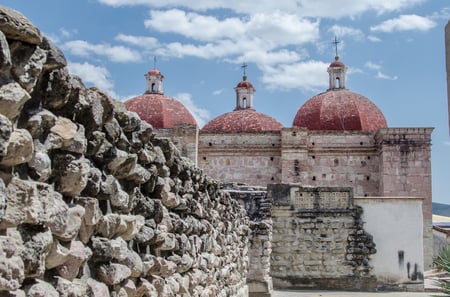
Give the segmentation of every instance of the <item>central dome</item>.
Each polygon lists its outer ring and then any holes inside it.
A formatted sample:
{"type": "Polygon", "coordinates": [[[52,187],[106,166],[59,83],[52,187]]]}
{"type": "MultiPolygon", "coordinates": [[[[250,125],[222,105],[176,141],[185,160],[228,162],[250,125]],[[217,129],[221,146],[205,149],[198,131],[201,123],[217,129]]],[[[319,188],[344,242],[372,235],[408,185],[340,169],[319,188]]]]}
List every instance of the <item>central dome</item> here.
{"type": "Polygon", "coordinates": [[[281,130],[282,124],[273,118],[269,116],[262,113],[258,112],[253,109],[239,109],[219,116],[212,120],[203,127],[202,131],[219,132],[245,132],[268,131],[274,131],[281,130]]]}
{"type": "Polygon", "coordinates": [[[307,101],[298,111],[293,121],[293,126],[303,127],[312,130],[340,130],[344,131],[349,130],[376,131],[381,128],[386,128],[387,124],[384,116],[377,106],[367,98],[359,94],[350,91],[345,88],[345,78],[346,66],[340,61],[338,55],[328,68],[329,78],[329,89],[325,92],[318,94],[307,101]]]}
{"type": "Polygon", "coordinates": [[[202,129],[203,131],[216,132],[246,132],[269,131],[274,131],[281,130],[282,124],[273,118],[257,111],[253,107],[253,95],[255,91],[253,85],[249,82],[244,74],[243,80],[237,84],[235,88],[236,96],[236,107],[234,111],[220,115],[206,124],[202,129]]]}

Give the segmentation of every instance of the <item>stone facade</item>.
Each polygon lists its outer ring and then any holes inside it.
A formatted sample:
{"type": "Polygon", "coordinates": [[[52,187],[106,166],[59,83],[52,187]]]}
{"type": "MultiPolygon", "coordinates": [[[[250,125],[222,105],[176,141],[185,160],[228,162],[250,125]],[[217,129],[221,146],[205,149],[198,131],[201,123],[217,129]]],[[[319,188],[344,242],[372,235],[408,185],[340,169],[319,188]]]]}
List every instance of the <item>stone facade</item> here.
{"type": "Polygon", "coordinates": [[[248,296],[247,286],[249,222],[244,208],[227,193],[221,190],[218,183],[201,172],[192,161],[182,156],[174,144],[165,138],[159,138],[151,126],[96,88],[86,88],[80,79],[69,74],[63,54],[22,15],[0,5],[0,124],[0,296],[7,296],[196,296],[200,297],[231,296],[241,297],[248,296]]]}
{"type": "Polygon", "coordinates": [[[353,194],[351,188],[313,187],[302,187],[293,185],[280,184],[268,186],[268,198],[274,200],[273,217],[273,235],[271,265],[271,273],[275,287],[294,289],[327,289],[374,290],[377,286],[376,278],[371,272],[372,268],[369,263],[370,255],[376,253],[375,245],[370,234],[364,230],[361,218],[362,208],[353,204],[353,194]]]}

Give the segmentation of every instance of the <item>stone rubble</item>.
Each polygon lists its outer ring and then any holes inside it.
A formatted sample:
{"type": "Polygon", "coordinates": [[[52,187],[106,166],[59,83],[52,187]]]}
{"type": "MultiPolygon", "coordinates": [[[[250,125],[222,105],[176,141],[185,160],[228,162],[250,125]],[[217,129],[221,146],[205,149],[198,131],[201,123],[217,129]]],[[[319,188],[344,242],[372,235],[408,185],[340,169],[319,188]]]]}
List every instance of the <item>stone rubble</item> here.
{"type": "Polygon", "coordinates": [[[205,175],[187,159],[183,158],[171,142],[154,134],[151,126],[98,89],[85,87],[81,79],[69,74],[63,53],[19,12],[0,6],[0,296],[9,296],[202,296],[248,296],[246,281],[248,266],[247,246],[250,230],[246,211],[227,193],[221,190],[219,184],[205,175]]]}

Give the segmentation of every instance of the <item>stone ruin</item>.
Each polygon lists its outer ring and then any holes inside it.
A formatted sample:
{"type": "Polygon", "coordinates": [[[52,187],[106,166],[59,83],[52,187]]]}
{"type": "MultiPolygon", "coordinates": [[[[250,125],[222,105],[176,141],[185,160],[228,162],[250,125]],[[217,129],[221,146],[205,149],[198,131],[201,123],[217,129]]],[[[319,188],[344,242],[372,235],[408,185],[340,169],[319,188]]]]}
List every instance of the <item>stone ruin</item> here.
{"type": "Polygon", "coordinates": [[[0,6],[0,275],[0,296],[7,296],[215,296],[247,296],[248,244],[250,231],[248,218],[244,209],[213,180],[204,175],[190,160],[183,158],[171,142],[154,134],[151,126],[97,88],[86,88],[80,78],[69,74],[63,53],[20,13],[0,6]]]}

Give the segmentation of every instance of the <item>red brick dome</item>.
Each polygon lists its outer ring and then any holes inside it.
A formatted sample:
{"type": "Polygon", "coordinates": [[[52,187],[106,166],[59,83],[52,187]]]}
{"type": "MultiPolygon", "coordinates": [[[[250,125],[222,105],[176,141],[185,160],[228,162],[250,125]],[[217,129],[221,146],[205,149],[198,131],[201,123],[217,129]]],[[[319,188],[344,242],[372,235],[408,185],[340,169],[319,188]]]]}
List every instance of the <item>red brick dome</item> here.
{"type": "Polygon", "coordinates": [[[315,96],[308,100],[298,111],[293,122],[293,126],[303,127],[312,130],[352,130],[377,131],[378,129],[387,127],[387,123],[384,116],[377,106],[367,98],[359,94],[343,89],[332,89],[315,96]]]}
{"type": "Polygon", "coordinates": [[[172,128],[176,125],[181,124],[188,124],[197,125],[197,124],[194,118],[184,105],[177,100],[157,93],[144,93],[143,95],[132,98],[128,100],[124,103],[127,110],[135,112],[139,115],[141,119],[149,123],[156,128],[172,128]]]}
{"type": "Polygon", "coordinates": [[[219,116],[215,118],[209,122],[203,127],[202,131],[217,132],[245,132],[268,131],[275,131],[280,130],[283,126],[280,122],[269,116],[251,109],[247,108],[248,109],[238,109],[228,113],[219,116]]]}

